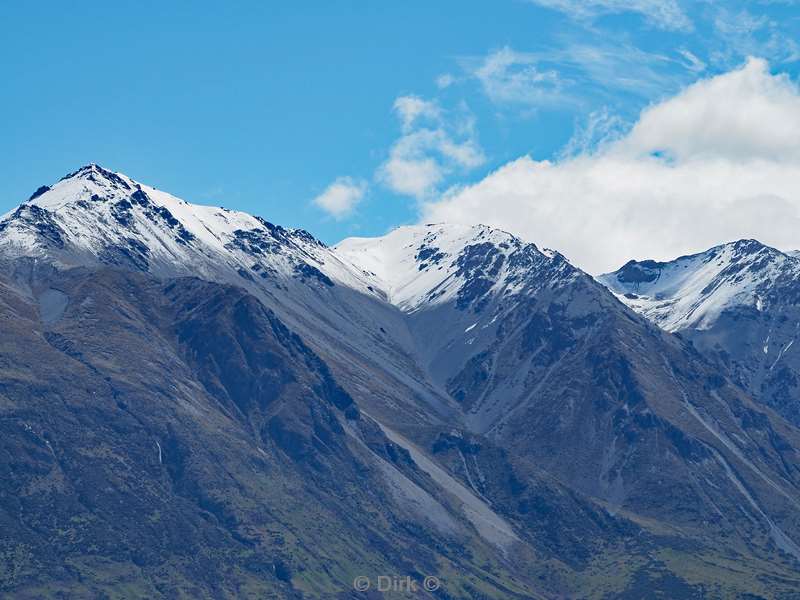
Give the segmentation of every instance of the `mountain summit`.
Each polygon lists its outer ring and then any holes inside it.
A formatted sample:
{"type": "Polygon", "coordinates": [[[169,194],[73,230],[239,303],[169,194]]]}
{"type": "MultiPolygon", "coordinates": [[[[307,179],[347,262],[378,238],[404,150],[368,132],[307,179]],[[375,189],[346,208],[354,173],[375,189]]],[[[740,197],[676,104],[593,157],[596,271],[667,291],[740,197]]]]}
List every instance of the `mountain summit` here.
{"type": "Polygon", "coordinates": [[[123,265],[158,275],[184,274],[231,281],[270,277],[280,280],[315,278],[326,285],[330,281],[317,270],[324,263],[329,275],[360,289],[358,273],[343,264],[320,242],[303,230],[282,228],[243,212],[217,207],[190,204],[169,194],[139,183],[125,175],[90,164],[66,176],[52,186],[43,186],[26,202],[0,220],[0,247],[7,256],[46,256],[65,266],[96,264],[123,265]]]}
{"type": "Polygon", "coordinates": [[[473,226],[442,224],[399,227],[382,238],[349,238],[336,245],[335,251],[374,278],[377,286],[383,290],[388,301],[406,311],[413,311],[425,306],[447,302],[455,299],[459,306],[482,303],[492,294],[509,294],[524,289],[526,283],[541,279],[540,274],[546,270],[550,278],[558,276],[566,279],[577,275],[577,271],[557,252],[541,251],[533,244],[525,243],[509,233],[482,225],[473,226]]]}
{"type": "Polygon", "coordinates": [[[749,238],[717,246],[699,254],[680,257],[670,262],[644,261],[631,261],[617,271],[599,276],[598,280],[605,284],[625,303],[668,331],[687,329],[709,329],[724,311],[738,307],[762,310],[771,299],[775,288],[800,277],[800,260],[749,238]]]}

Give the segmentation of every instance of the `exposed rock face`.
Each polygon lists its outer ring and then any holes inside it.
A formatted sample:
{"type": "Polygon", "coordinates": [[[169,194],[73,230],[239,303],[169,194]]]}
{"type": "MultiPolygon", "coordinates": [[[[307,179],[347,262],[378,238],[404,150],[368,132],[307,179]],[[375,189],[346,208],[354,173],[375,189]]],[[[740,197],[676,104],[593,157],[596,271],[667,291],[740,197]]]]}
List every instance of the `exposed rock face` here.
{"type": "MultiPolygon", "coordinates": [[[[624,306],[607,289],[558,255],[491,228],[435,225],[400,228],[383,238],[347,240],[330,249],[307,234],[225,209],[195,206],[91,164],[64,179],[0,220],[0,256],[6,261],[0,279],[0,450],[5,456],[0,518],[11,534],[0,540],[2,592],[30,598],[61,593],[99,598],[123,588],[148,597],[350,597],[356,575],[442,576],[441,598],[791,596],[800,585],[800,431],[768,409],[747,380],[680,336],[663,331],[624,306]]],[[[615,292],[646,299],[672,266],[652,262],[627,264],[615,292]]],[[[747,269],[728,269],[725,281],[738,282],[747,269]]]]}

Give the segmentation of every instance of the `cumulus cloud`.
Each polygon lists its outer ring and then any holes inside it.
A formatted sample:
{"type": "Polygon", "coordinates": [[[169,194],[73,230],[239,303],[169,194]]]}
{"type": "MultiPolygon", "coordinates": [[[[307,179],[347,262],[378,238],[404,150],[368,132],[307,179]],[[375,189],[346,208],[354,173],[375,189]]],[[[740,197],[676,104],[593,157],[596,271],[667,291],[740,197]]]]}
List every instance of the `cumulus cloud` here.
{"type": "Polygon", "coordinates": [[[560,250],[577,265],[594,274],[615,269],[631,258],[668,259],[730,240],[751,236],[783,249],[800,248],[800,90],[786,75],[772,75],[764,61],[751,58],[742,68],[696,83],[675,96],[644,111],[630,131],[602,145],[582,148],[553,162],[523,157],[500,168],[476,184],[452,189],[423,206],[422,220],[482,223],[504,228],[538,244],[560,250]]]}
{"type": "Polygon", "coordinates": [[[469,113],[455,116],[448,115],[437,103],[414,96],[402,96],[395,101],[394,110],[401,122],[403,135],[392,145],[388,158],[377,171],[377,179],[394,192],[422,199],[430,197],[447,176],[456,171],[466,171],[482,164],[485,160],[483,152],[475,137],[473,120],[469,113]]]}
{"type": "Polygon", "coordinates": [[[698,158],[720,158],[745,161],[760,159],[780,161],[800,159],[800,99],[797,86],[785,75],[770,75],[766,61],[751,58],[743,67],[727,74],[700,81],[678,95],[646,110],[619,149],[634,153],[660,152],[682,162],[698,158]]]}
{"type": "Polygon", "coordinates": [[[692,22],[683,11],[676,0],[528,0],[532,3],[564,12],[576,19],[583,20],[592,19],[607,14],[615,14],[627,12],[640,13],[648,22],[657,27],[668,30],[692,30],[692,22]]]}
{"type": "Polygon", "coordinates": [[[342,219],[352,213],[356,206],[363,198],[367,189],[367,183],[361,180],[356,180],[350,177],[339,177],[332,183],[320,194],[314,198],[313,203],[336,219],[342,219]]]}

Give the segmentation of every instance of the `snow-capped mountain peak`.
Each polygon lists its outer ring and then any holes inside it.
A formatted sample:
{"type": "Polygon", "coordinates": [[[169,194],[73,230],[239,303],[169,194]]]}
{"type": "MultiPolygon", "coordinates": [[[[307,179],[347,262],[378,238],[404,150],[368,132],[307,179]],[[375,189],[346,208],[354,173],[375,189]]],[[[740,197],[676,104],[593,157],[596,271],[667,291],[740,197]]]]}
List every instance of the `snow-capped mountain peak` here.
{"type": "Polygon", "coordinates": [[[100,263],[129,266],[159,275],[191,275],[209,279],[235,282],[269,280],[274,283],[302,280],[325,286],[340,281],[354,288],[366,290],[365,278],[355,269],[343,263],[323,244],[303,230],[283,228],[246,213],[218,207],[193,204],[95,164],[89,164],[66,176],[51,186],[41,186],[26,202],[0,219],[0,249],[6,257],[49,257],[57,264],[68,266],[100,263]]]}
{"type": "Polygon", "coordinates": [[[491,294],[512,292],[532,283],[532,271],[552,270],[550,277],[571,277],[576,272],[559,253],[548,251],[541,251],[533,244],[527,244],[509,233],[483,225],[428,224],[399,227],[383,237],[373,238],[349,238],[334,246],[337,253],[373,278],[388,300],[406,312],[412,312],[422,307],[453,300],[461,307],[476,303],[479,307],[491,294]]]}
{"type": "Polygon", "coordinates": [[[622,301],[666,330],[673,331],[684,329],[708,329],[727,308],[748,307],[760,311],[767,306],[776,283],[797,278],[800,274],[800,260],[752,239],[743,239],[717,246],[701,253],[680,257],[670,262],[660,262],[651,260],[631,261],[617,271],[600,276],[599,280],[612,290],[622,301]]]}

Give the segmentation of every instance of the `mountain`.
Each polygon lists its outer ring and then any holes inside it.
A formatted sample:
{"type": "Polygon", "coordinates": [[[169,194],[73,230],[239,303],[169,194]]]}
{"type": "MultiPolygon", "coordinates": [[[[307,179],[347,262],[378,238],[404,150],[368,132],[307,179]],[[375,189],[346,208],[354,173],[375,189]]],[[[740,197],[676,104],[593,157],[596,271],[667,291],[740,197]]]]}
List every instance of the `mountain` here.
{"type": "Polygon", "coordinates": [[[619,270],[599,278],[626,304],[666,330],[680,333],[706,355],[715,356],[727,365],[735,380],[757,398],[774,409],[796,425],[800,425],[800,354],[793,344],[800,330],[800,260],[792,253],[784,253],[753,240],[741,240],[713,248],[705,252],[679,258],[669,262],[631,261],[619,270]]]}
{"type": "MultiPolygon", "coordinates": [[[[539,250],[534,244],[527,244],[505,232],[482,226],[432,225],[399,228],[382,238],[345,240],[336,246],[336,252],[373,278],[373,284],[389,302],[402,311],[404,324],[414,342],[413,351],[417,362],[434,387],[458,404],[458,412],[466,415],[470,429],[485,433],[505,406],[506,400],[477,402],[464,387],[467,383],[464,367],[490,360],[490,355],[504,352],[491,347],[499,337],[505,335],[504,328],[533,297],[571,289],[587,278],[556,252],[539,250]]],[[[517,400],[516,392],[506,389],[508,402],[517,400]]]]}
{"type": "MultiPolygon", "coordinates": [[[[691,346],[638,320],[596,282],[572,266],[557,252],[542,251],[505,233],[483,227],[429,226],[399,229],[384,238],[345,240],[335,250],[376,277],[389,299],[405,310],[409,329],[421,341],[419,354],[429,375],[462,405],[465,430],[482,435],[514,455],[515,468],[527,476],[541,469],[590,497],[601,500],[611,512],[630,511],[642,518],[663,519],[689,527],[705,521],[704,511],[715,511],[740,495],[737,478],[730,479],[726,461],[715,448],[728,450],[749,439],[736,455],[772,454],[779,445],[768,442],[769,451],[756,438],[777,440],[783,436],[776,430],[748,431],[758,411],[739,389],[728,384],[713,363],[704,361],[691,346]],[[697,478],[696,462],[703,463],[706,479],[712,456],[718,460],[713,489],[701,491],[686,483],[697,478]],[[717,439],[720,429],[731,433],[717,439]],[[727,435],[739,441],[729,445],[727,435]]],[[[483,470],[464,467],[465,476],[478,482],[483,470]]],[[[779,480],[789,474],[780,467],[779,480]]],[[[781,464],[780,451],[772,456],[781,464]]],[[[793,541],[785,550],[796,551],[793,541]]],[[[794,432],[783,424],[781,431],[794,432]]]]}
{"type": "Polygon", "coordinates": [[[146,273],[160,278],[191,276],[244,288],[277,313],[292,329],[344,371],[347,378],[360,380],[363,385],[376,386],[374,371],[379,368],[389,378],[375,394],[392,396],[392,403],[424,402],[423,416],[433,410],[447,414],[450,403],[435,390],[426,387],[409,356],[413,343],[408,337],[399,312],[386,301],[373,279],[304,231],[283,228],[247,214],[220,208],[194,205],[93,164],[80,169],[51,186],[41,186],[30,200],[0,220],[0,253],[7,257],[37,257],[60,267],[108,265],[146,273]]]}
{"type": "Polygon", "coordinates": [[[135,597],[350,597],[355,576],[441,577],[440,598],[789,597],[800,587],[800,431],[765,406],[712,355],[647,321],[559,254],[487,227],[434,224],[399,228],[382,238],[345,240],[331,249],[302,230],[286,229],[245,213],[193,205],[93,164],[34,194],[0,220],[0,320],[8,326],[0,351],[0,426],[6,467],[0,513],[11,535],[4,538],[0,589],[17,597],[131,595],[135,597]]]}
{"type": "Polygon", "coordinates": [[[100,264],[120,266],[160,276],[191,275],[234,283],[259,279],[269,280],[275,285],[307,280],[331,288],[335,280],[363,293],[370,293],[362,276],[305,231],[279,227],[245,213],[216,207],[193,205],[156,189],[136,182],[92,163],[66,176],[52,186],[42,186],[24,203],[0,220],[0,247],[6,257],[44,257],[63,268],[100,264]],[[324,264],[326,275],[316,267],[324,264]]]}
{"type": "Polygon", "coordinates": [[[54,271],[29,263],[15,264],[12,279],[3,278],[0,318],[10,326],[3,337],[0,436],[3,476],[0,518],[4,522],[2,592],[17,597],[226,597],[285,598],[345,596],[355,576],[389,573],[421,579],[422,573],[445,573],[453,596],[538,597],[527,581],[510,570],[517,558],[505,558],[505,549],[517,539],[510,526],[481,499],[443,471],[431,479],[404,448],[393,443],[336,382],[322,360],[253,296],[238,288],[189,278],[161,280],[142,274],[112,269],[54,271]]]}
{"type": "Polygon", "coordinates": [[[623,302],[669,332],[690,329],[711,329],[724,313],[735,310],[751,308],[760,312],[764,310],[767,302],[777,300],[771,297],[776,286],[787,287],[800,273],[800,264],[796,257],[766,246],[754,240],[741,240],[712,248],[706,252],[680,257],[670,262],[644,261],[631,261],[615,272],[597,278],[618,295],[623,302]]]}

